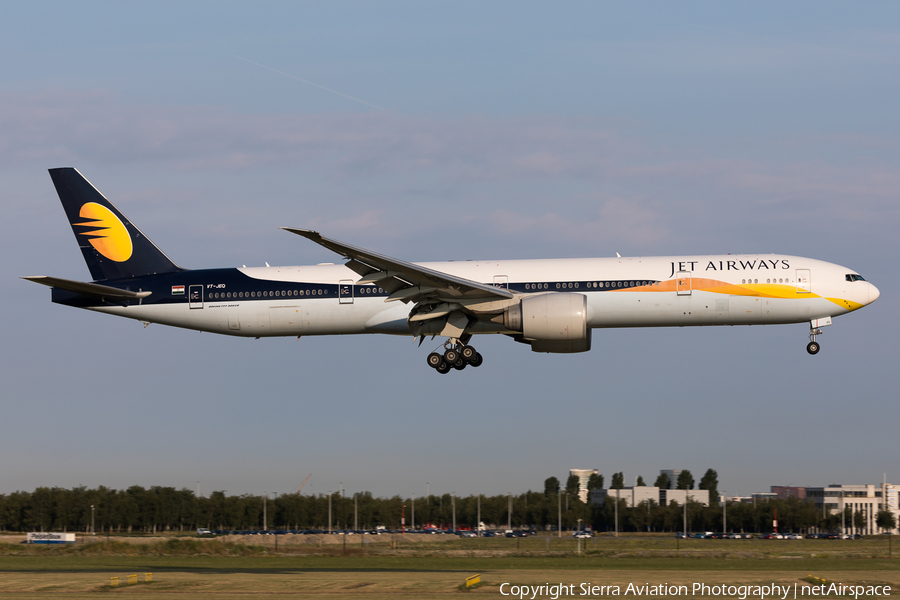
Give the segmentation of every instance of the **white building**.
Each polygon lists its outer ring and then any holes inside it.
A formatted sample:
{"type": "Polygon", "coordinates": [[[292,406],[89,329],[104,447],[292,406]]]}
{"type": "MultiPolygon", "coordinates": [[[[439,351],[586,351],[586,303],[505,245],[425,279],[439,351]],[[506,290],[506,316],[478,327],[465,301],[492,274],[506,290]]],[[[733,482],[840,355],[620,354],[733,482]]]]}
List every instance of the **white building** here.
{"type": "Polygon", "coordinates": [[[573,474],[579,478],[579,490],[578,494],[581,501],[586,503],[588,498],[588,481],[591,475],[595,474],[599,475],[599,471],[594,469],[570,469],[569,472],[570,478],[573,474]]]}
{"type": "Polygon", "coordinates": [[[643,502],[652,500],[661,505],[667,505],[673,501],[680,505],[684,504],[686,498],[693,502],[698,502],[705,506],[709,506],[709,490],[671,490],[663,489],[653,486],[636,486],[634,487],[625,487],[621,489],[603,489],[591,490],[591,504],[605,504],[607,498],[624,500],[629,508],[633,508],[643,502]]]}
{"type": "MultiPolygon", "coordinates": [[[[861,512],[865,520],[863,528],[855,528],[853,516],[844,522],[844,532],[852,534],[872,534],[881,532],[876,523],[878,512],[885,508],[893,513],[896,521],[900,524],[900,485],[883,483],[875,485],[830,485],[826,487],[806,487],[806,498],[813,500],[822,517],[828,514],[839,514],[848,507],[853,515],[861,512]]],[[[900,529],[893,529],[894,533],[899,533],[900,529]]]]}

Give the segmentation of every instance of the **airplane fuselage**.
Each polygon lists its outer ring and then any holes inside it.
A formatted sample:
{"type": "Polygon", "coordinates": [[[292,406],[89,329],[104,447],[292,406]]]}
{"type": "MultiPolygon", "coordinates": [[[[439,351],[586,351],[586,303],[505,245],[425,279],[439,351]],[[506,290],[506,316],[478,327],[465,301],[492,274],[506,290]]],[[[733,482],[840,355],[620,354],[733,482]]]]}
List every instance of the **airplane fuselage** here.
{"type": "MultiPolygon", "coordinates": [[[[780,324],[825,320],[857,309],[877,299],[878,290],[846,267],[814,259],[775,254],[616,258],[511,260],[416,263],[424,267],[525,295],[553,292],[573,292],[587,296],[588,328],[780,324]]],[[[379,333],[405,335],[413,333],[407,321],[411,308],[402,302],[384,302],[390,295],[376,284],[358,285],[359,275],[343,265],[330,265],[193,270],[107,282],[109,286],[152,293],[141,300],[101,300],[54,289],[53,301],[147,322],[236,336],[259,337],[379,333]]],[[[471,329],[474,334],[514,332],[497,323],[479,322],[471,329]]]]}

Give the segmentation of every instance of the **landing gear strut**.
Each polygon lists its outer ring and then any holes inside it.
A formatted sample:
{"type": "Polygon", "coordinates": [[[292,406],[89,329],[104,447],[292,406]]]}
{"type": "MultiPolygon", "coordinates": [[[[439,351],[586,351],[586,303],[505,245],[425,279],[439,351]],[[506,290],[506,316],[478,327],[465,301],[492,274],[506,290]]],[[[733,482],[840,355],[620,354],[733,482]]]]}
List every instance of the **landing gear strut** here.
{"type": "Polygon", "coordinates": [[[429,354],[427,360],[428,365],[441,374],[445,374],[452,369],[459,370],[464,370],[467,366],[478,367],[483,363],[483,358],[474,348],[457,339],[450,338],[444,345],[445,350],[442,354],[436,351],[429,354]]]}

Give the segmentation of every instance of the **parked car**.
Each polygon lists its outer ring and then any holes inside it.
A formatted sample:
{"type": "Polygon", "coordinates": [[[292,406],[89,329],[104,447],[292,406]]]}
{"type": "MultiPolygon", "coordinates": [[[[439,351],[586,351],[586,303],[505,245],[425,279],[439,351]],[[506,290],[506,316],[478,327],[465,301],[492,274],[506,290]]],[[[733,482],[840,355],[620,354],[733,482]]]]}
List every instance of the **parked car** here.
{"type": "Polygon", "coordinates": [[[590,539],[592,536],[591,532],[584,530],[580,530],[582,531],[576,531],[573,536],[577,539],[590,539]]]}

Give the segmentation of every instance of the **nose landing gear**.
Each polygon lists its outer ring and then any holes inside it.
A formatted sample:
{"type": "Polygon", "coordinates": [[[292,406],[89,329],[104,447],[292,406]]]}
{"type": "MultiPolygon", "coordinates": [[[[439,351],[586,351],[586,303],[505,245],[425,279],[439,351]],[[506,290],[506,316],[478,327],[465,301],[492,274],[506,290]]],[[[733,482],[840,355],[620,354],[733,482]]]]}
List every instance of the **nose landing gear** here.
{"type": "Polygon", "coordinates": [[[820,344],[816,340],[816,336],[822,334],[822,330],[818,328],[811,328],[809,336],[810,341],[806,348],[808,353],[811,355],[814,355],[818,353],[820,349],[820,344]]]}
{"type": "Polygon", "coordinates": [[[467,366],[478,367],[483,363],[483,357],[476,351],[474,347],[467,345],[456,339],[449,339],[444,345],[445,350],[442,354],[436,351],[429,354],[427,358],[427,364],[441,374],[445,374],[452,369],[459,370],[464,370],[467,366]]]}

